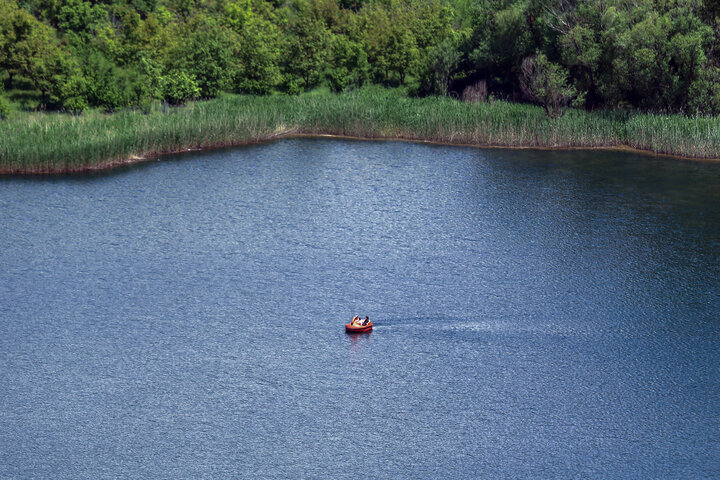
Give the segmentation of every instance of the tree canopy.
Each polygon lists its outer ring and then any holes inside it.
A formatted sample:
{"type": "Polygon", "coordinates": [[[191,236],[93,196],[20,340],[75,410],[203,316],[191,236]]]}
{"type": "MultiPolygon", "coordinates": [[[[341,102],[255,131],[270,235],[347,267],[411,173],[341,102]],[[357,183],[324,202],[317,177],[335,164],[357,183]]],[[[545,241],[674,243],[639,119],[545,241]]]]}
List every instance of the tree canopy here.
{"type": "Polygon", "coordinates": [[[555,117],[571,101],[583,108],[616,108],[694,114],[720,114],[720,8],[709,0],[194,0],[3,0],[0,4],[0,79],[6,93],[19,88],[35,90],[46,107],[78,112],[95,106],[109,111],[130,107],[141,107],[156,99],[180,104],[190,99],[214,97],[225,91],[251,94],[296,93],[323,85],[334,91],[350,90],[368,82],[407,87],[412,94],[462,96],[464,89],[481,84],[493,97],[540,103],[555,117]]]}

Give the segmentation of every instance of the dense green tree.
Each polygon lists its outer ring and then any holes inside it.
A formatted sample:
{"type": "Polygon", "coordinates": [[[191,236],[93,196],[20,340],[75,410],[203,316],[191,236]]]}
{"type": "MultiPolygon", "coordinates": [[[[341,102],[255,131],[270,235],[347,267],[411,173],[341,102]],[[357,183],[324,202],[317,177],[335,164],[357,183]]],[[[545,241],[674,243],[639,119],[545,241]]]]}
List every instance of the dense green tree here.
{"type": "Polygon", "coordinates": [[[485,70],[487,77],[494,78],[495,82],[495,87],[512,93],[516,99],[516,84],[522,61],[536,49],[532,34],[528,28],[528,13],[529,2],[520,1],[518,2],[505,2],[504,8],[498,10],[492,14],[490,24],[485,26],[491,31],[489,43],[489,48],[485,55],[478,58],[479,65],[485,70]]]}
{"type": "Polygon", "coordinates": [[[450,38],[447,38],[437,45],[430,49],[426,58],[424,66],[420,70],[420,89],[422,94],[435,94],[444,96],[448,96],[448,90],[452,76],[455,72],[460,61],[462,55],[454,41],[450,38]]]}
{"type": "Polygon", "coordinates": [[[656,110],[675,111],[690,108],[690,90],[707,91],[713,70],[712,59],[708,54],[714,38],[712,29],[697,15],[699,2],[695,0],[677,0],[669,3],[656,0],[639,0],[631,4],[617,0],[610,2],[594,2],[583,0],[577,6],[561,3],[562,8],[550,9],[550,23],[561,34],[559,44],[563,60],[570,68],[577,87],[588,91],[588,105],[631,106],[656,110]]]}
{"type": "MultiPolygon", "coordinates": [[[[392,85],[407,84],[421,94],[445,95],[478,84],[495,96],[523,100],[524,61],[531,57],[537,70],[563,88],[583,92],[586,108],[630,108],[657,111],[720,114],[720,3],[706,0],[371,0],[0,0],[0,77],[7,91],[19,87],[37,92],[38,103],[75,112],[95,107],[111,110],[148,104],[154,98],[181,104],[191,98],[210,98],[225,90],[262,95],[278,90],[297,92],[323,85],[337,92],[371,81],[392,85]]],[[[543,95],[530,97],[543,104],[543,95]]]]}
{"type": "Polygon", "coordinates": [[[62,48],[56,34],[55,30],[48,25],[39,21],[23,9],[15,9],[4,19],[0,35],[6,40],[0,41],[3,47],[3,51],[0,55],[0,61],[8,73],[8,87],[12,88],[12,81],[15,75],[21,75],[28,79],[35,88],[41,92],[43,103],[47,103],[53,100],[52,95],[57,89],[57,81],[69,56],[68,52],[62,48]]]}
{"type": "Polygon", "coordinates": [[[198,98],[201,93],[201,89],[193,76],[183,71],[176,70],[170,72],[166,75],[162,76],[160,80],[160,87],[163,97],[173,104],[180,104],[192,99],[198,98]]]}
{"type": "Polygon", "coordinates": [[[230,0],[225,5],[225,22],[237,35],[238,48],[236,55],[237,68],[232,83],[232,88],[243,93],[264,94],[268,93],[279,84],[281,76],[279,63],[280,59],[280,32],[275,23],[276,19],[272,6],[263,0],[230,0]]]}
{"type": "MultiPolygon", "coordinates": [[[[91,88],[89,79],[81,73],[78,69],[69,73],[58,86],[58,94],[60,106],[64,109],[72,113],[77,114],[81,113],[89,108],[91,103],[90,92],[91,88]]],[[[97,103],[92,104],[97,105],[97,103]]]]}
{"type": "Polygon", "coordinates": [[[326,72],[326,77],[332,91],[342,91],[352,87],[358,87],[362,85],[367,81],[369,74],[369,64],[362,44],[353,41],[344,35],[336,35],[332,37],[330,52],[330,58],[326,72]]]}
{"type": "Polygon", "coordinates": [[[523,92],[531,99],[541,104],[550,118],[556,118],[562,115],[569,103],[577,97],[577,92],[574,86],[568,84],[568,72],[561,66],[550,62],[543,53],[524,59],[521,66],[521,84],[523,92]]]}
{"type": "Polygon", "coordinates": [[[107,12],[103,5],[94,5],[89,2],[81,0],[65,0],[60,7],[56,17],[57,27],[60,31],[78,36],[80,41],[88,41],[93,34],[96,26],[107,20],[107,12]]]}
{"type": "Polygon", "coordinates": [[[452,25],[454,17],[454,12],[451,6],[438,0],[415,0],[409,5],[415,17],[411,23],[411,27],[416,40],[417,47],[421,50],[425,50],[433,47],[439,44],[453,35],[453,30],[452,25]]]}
{"type": "Polygon", "coordinates": [[[231,30],[215,23],[216,22],[208,18],[198,18],[191,26],[187,42],[180,48],[175,66],[196,79],[202,97],[208,98],[216,96],[220,91],[229,88],[231,80],[235,73],[236,65],[234,51],[237,44],[236,37],[231,30]]]}
{"type": "Polygon", "coordinates": [[[14,86],[13,80],[18,73],[22,64],[30,53],[26,47],[29,39],[33,34],[33,30],[40,24],[30,13],[20,8],[14,0],[0,2],[0,67],[6,74],[5,88],[9,90],[14,86]]]}
{"type": "Polygon", "coordinates": [[[85,76],[89,79],[90,87],[90,99],[92,104],[97,105],[108,111],[112,111],[140,104],[150,97],[149,83],[143,75],[134,69],[122,69],[106,59],[101,54],[93,54],[85,63],[86,67],[85,76]]]}
{"type": "Polygon", "coordinates": [[[305,0],[297,0],[284,10],[285,22],[285,36],[283,44],[283,63],[286,75],[285,84],[290,91],[297,91],[301,81],[302,88],[307,89],[317,85],[323,65],[327,58],[331,34],[324,21],[316,16],[312,10],[311,5],[305,0]]]}
{"type": "Polygon", "coordinates": [[[593,107],[600,103],[602,99],[599,94],[597,80],[602,52],[601,46],[598,40],[598,32],[583,25],[574,25],[559,41],[564,63],[572,70],[578,88],[587,92],[588,107],[593,107]]]}
{"type": "Polygon", "coordinates": [[[406,76],[417,64],[420,55],[414,33],[411,28],[411,16],[407,6],[398,2],[391,2],[390,6],[386,8],[380,4],[370,4],[360,12],[364,29],[364,42],[367,47],[367,54],[375,80],[387,83],[391,81],[391,73],[395,73],[399,82],[404,83],[406,76]]]}

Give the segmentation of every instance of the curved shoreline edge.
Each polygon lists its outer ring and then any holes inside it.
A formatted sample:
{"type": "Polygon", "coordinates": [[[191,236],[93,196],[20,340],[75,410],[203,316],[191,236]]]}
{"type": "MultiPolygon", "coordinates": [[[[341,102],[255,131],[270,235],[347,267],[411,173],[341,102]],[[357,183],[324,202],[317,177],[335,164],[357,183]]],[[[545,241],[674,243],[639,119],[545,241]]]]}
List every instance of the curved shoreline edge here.
{"type": "Polygon", "coordinates": [[[641,149],[626,145],[602,146],[556,146],[481,144],[473,144],[461,142],[431,140],[414,137],[365,136],[328,133],[302,133],[294,131],[288,131],[268,135],[263,137],[250,140],[233,141],[215,144],[164,151],[143,153],[120,159],[110,160],[91,165],[10,169],[0,166],[0,176],[27,176],[58,175],[107,172],[116,169],[157,160],[161,157],[191,152],[198,152],[261,144],[283,139],[302,138],[314,138],[343,139],[359,141],[397,141],[433,145],[438,145],[484,149],[528,150],[553,151],[610,151],[635,153],[648,156],[668,158],[687,161],[708,163],[720,163],[720,158],[695,157],[663,153],[658,153],[648,149],[641,149]]]}
{"type": "Polygon", "coordinates": [[[341,138],[377,141],[400,141],[481,148],[630,151],[650,155],[697,161],[720,161],[720,117],[686,117],[612,111],[598,112],[570,109],[560,118],[550,119],[540,106],[500,101],[473,104],[443,97],[412,98],[399,91],[368,87],[354,92],[266,96],[239,95],[194,102],[166,111],[123,111],[109,114],[93,111],[77,116],[65,115],[25,114],[0,122],[0,175],[39,175],[99,172],[156,159],[164,155],[245,145],[293,137],[341,138]]]}

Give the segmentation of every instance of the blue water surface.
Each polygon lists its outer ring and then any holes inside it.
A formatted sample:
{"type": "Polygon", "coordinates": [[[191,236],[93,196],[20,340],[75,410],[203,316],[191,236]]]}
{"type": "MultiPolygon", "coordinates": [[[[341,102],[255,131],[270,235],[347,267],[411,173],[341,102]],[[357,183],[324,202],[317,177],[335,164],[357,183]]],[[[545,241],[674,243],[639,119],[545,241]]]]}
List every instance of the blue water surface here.
{"type": "Polygon", "coordinates": [[[405,143],[288,138],[269,144],[180,155],[102,175],[0,179],[0,478],[720,478],[720,166],[626,153],[581,151],[486,150],[405,143]],[[376,326],[370,335],[346,336],[342,325],[355,314],[370,316],[376,326]]]}

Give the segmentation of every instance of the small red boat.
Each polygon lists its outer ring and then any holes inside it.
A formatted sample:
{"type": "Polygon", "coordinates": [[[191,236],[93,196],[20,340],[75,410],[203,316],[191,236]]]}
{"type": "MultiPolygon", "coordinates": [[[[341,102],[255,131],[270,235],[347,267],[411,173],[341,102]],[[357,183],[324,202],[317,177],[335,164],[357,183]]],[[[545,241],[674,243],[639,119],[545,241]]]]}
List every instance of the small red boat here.
{"type": "Polygon", "coordinates": [[[352,322],[345,325],[346,333],[366,333],[371,331],[373,324],[371,320],[367,325],[361,325],[357,323],[352,322]]]}

